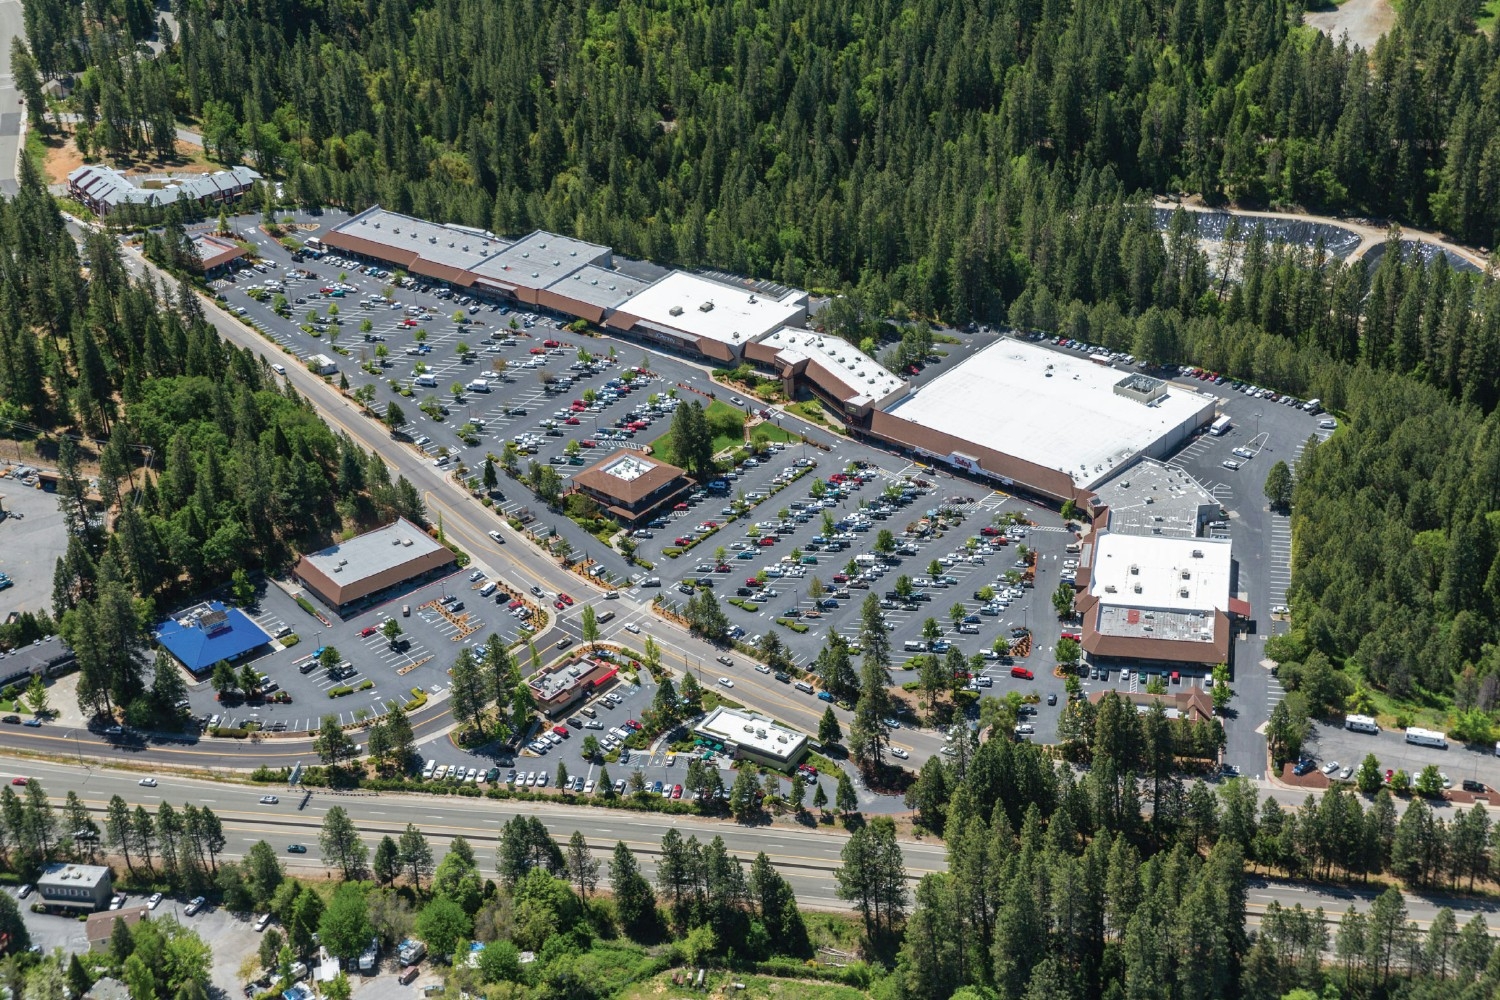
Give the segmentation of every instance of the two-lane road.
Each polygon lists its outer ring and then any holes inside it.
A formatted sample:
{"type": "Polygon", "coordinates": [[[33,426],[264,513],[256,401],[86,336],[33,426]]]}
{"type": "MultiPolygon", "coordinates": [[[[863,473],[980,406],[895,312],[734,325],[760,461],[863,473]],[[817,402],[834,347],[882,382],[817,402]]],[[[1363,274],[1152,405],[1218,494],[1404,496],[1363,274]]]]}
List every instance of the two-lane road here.
{"type": "Polygon", "coordinates": [[[17,159],[19,152],[23,111],[21,98],[16,86],[10,63],[11,38],[18,37],[24,38],[23,10],[21,0],[0,0],[0,193],[13,196],[18,190],[17,179],[17,159]]]}

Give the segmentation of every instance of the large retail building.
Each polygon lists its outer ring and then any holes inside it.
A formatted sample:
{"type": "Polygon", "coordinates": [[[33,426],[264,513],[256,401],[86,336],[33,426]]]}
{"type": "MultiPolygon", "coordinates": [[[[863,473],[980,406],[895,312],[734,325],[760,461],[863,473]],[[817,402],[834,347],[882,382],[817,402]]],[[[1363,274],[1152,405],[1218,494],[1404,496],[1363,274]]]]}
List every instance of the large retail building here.
{"type": "Polygon", "coordinates": [[[805,328],[812,307],[807,293],[766,282],[673,270],[616,258],[610,248],[539,230],[513,241],[471,228],[427,222],[374,207],[333,227],[323,239],[324,245],[478,295],[584,320],[614,334],[728,367],[750,362],[782,378],[788,395],[809,392],[837,411],[851,432],[992,483],[1056,502],[1088,503],[1096,487],[1139,458],[1164,457],[1215,417],[1214,398],[1143,374],[1113,367],[1107,359],[1051,350],[1022,339],[1002,338],[917,387],[843,340],[805,328]]]}

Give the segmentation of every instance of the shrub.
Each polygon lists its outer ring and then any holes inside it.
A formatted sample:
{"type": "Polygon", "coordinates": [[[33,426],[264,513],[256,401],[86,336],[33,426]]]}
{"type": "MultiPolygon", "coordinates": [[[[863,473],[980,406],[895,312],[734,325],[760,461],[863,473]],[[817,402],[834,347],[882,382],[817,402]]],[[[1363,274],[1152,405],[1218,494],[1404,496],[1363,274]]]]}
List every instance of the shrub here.
{"type": "Polygon", "coordinates": [[[249,730],[242,728],[234,728],[222,727],[216,727],[210,731],[213,736],[225,738],[242,739],[247,738],[249,734],[249,730]]]}
{"type": "Polygon", "coordinates": [[[777,624],[787,628],[798,634],[804,634],[810,630],[808,625],[785,618],[776,618],[777,624]]]}
{"type": "Polygon", "coordinates": [[[344,685],[340,685],[329,690],[328,694],[330,698],[336,698],[348,695],[353,693],[354,688],[344,685]]]}
{"type": "Polygon", "coordinates": [[[679,557],[682,553],[682,549],[675,547],[668,547],[663,550],[663,555],[668,558],[675,559],[679,557]]]}
{"type": "Polygon", "coordinates": [[[316,617],[317,613],[311,602],[304,597],[299,595],[295,599],[296,603],[307,613],[316,617]]]}
{"type": "Polygon", "coordinates": [[[300,642],[300,637],[294,633],[282,638],[281,642],[284,648],[289,648],[296,645],[300,642]]]}
{"type": "Polygon", "coordinates": [[[366,679],[358,686],[357,690],[362,691],[368,690],[374,687],[374,683],[372,680],[366,679]]]}

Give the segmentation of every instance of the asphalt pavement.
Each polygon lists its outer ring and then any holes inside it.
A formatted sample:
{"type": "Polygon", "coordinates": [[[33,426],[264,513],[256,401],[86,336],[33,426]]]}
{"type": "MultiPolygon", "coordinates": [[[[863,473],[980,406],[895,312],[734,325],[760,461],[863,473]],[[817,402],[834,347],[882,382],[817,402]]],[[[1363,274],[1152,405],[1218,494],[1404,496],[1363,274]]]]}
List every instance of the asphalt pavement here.
{"type": "MultiPolygon", "coordinates": [[[[317,836],[326,812],[335,805],[345,809],[371,848],[383,835],[399,836],[409,822],[418,826],[440,853],[459,835],[469,840],[486,874],[493,874],[494,850],[502,824],[515,815],[538,817],[556,840],[565,841],[575,829],[583,831],[596,856],[605,861],[616,842],[624,842],[636,855],[651,878],[662,834],[669,827],[704,841],[720,835],[731,852],[748,863],[761,850],[772,857],[804,908],[847,911],[849,904],[837,898],[835,876],[848,835],[841,828],[792,826],[785,822],[750,826],[719,819],[612,810],[566,803],[510,802],[456,796],[436,797],[392,793],[343,795],[315,790],[303,807],[301,791],[277,787],[245,786],[158,773],[155,788],[137,784],[142,773],[0,757],[0,782],[18,776],[41,779],[54,803],[60,805],[71,788],[94,813],[100,813],[114,794],[153,811],[160,802],[194,802],[211,807],[222,822],[228,842],[223,858],[237,860],[257,841],[268,840],[290,870],[311,875],[322,870],[317,836]],[[290,843],[307,847],[305,855],[286,852],[290,843]],[[260,804],[264,794],[277,795],[276,804],[260,804]]],[[[1362,887],[1327,887],[1253,877],[1248,887],[1249,922],[1253,927],[1272,900],[1283,906],[1321,907],[1332,921],[1350,907],[1368,912],[1376,893],[1362,887]]],[[[1500,932],[1500,907],[1488,900],[1406,893],[1409,918],[1424,930],[1443,905],[1455,910],[1461,923],[1476,913],[1485,913],[1492,935],[1500,932]]],[[[899,841],[910,881],[946,868],[945,847],[939,842],[899,841]]],[[[1276,798],[1296,802],[1296,790],[1275,790],[1276,798]]]]}

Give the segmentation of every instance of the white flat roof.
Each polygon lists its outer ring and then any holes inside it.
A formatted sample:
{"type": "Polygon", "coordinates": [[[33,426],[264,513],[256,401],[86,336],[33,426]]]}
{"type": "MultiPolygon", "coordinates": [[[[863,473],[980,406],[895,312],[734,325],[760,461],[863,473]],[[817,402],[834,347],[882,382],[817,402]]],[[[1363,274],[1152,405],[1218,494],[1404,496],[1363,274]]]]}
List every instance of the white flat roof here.
{"type": "Polygon", "coordinates": [[[1228,610],[1231,569],[1231,543],[1206,539],[1154,537],[1107,532],[1097,539],[1089,592],[1105,604],[1180,612],[1208,612],[1228,610]]]}
{"type": "Polygon", "coordinates": [[[683,271],[674,271],[624,302],[618,310],[647,322],[697,338],[738,345],[754,340],[794,320],[805,307],[805,293],[794,291],[779,300],[749,288],[737,288],[683,271]]]}
{"type": "Polygon", "coordinates": [[[789,359],[808,358],[834,374],[848,390],[848,398],[868,397],[878,403],[904,387],[906,383],[846,340],[795,327],[783,327],[766,336],[761,342],[779,348],[781,354],[789,359]]]}
{"type": "Polygon", "coordinates": [[[1062,470],[1080,487],[1090,487],[1185,424],[1192,424],[1213,401],[1172,385],[1151,406],[1114,392],[1114,387],[1132,373],[1090,362],[1087,358],[1007,338],[995,342],[890,407],[888,411],[919,425],[986,446],[1046,468],[1062,470]]]}
{"type": "Polygon", "coordinates": [[[768,757],[784,760],[789,759],[800,751],[807,739],[806,735],[776,724],[772,720],[751,712],[718,706],[694,728],[696,733],[716,740],[733,742],[768,757]]]}

